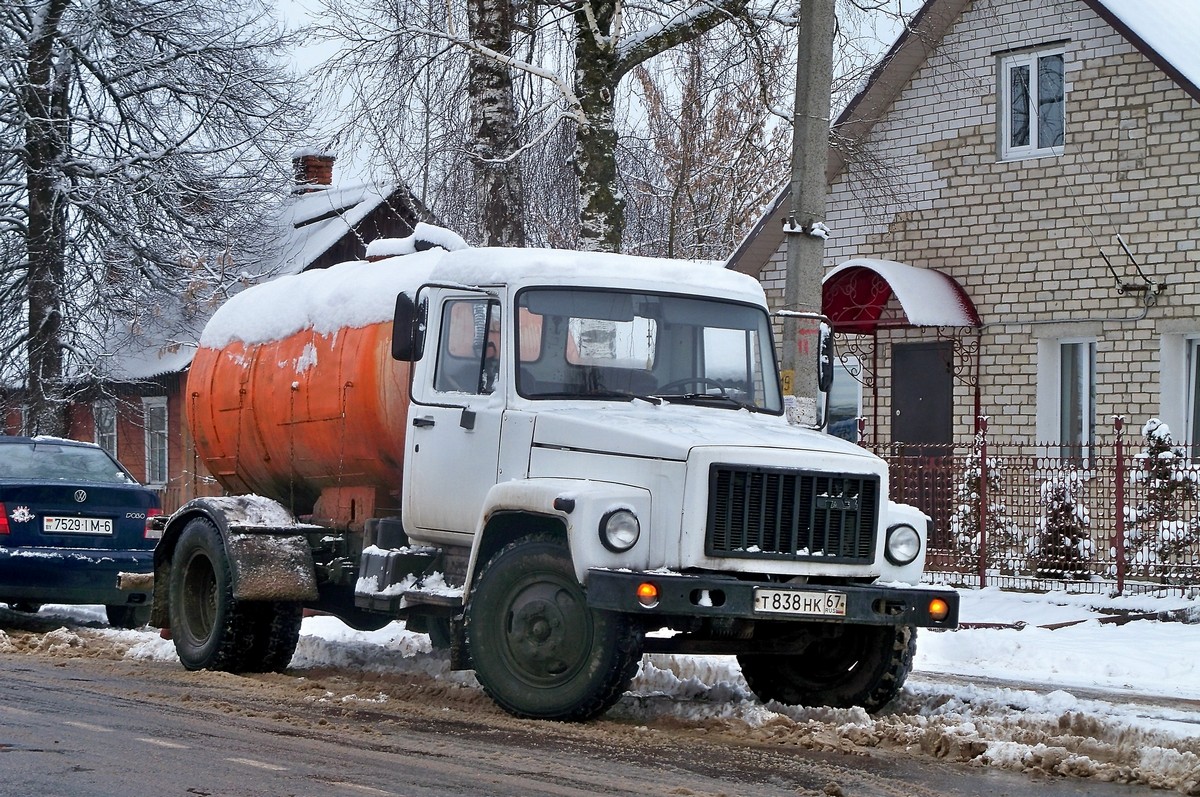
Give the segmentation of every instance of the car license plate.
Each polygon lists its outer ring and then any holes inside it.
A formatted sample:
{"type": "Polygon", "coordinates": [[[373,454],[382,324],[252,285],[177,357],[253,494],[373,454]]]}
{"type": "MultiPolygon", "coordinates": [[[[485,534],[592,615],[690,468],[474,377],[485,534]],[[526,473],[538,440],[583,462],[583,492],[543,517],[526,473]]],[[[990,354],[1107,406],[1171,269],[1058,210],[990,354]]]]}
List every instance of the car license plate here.
{"type": "Polygon", "coordinates": [[[79,534],[112,535],[113,531],[113,523],[111,519],[103,518],[71,517],[45,516],[43,520],[43,532],[49,534],[79,534]]]}
{"type": "Polygon", "coordinates": [[[822,593],[799,591],[767,589],[757,588],[754,593],[754,607],[756,612],[818,616],[846,616],[846,597],[845,593],[831,592],[822,593]]]}

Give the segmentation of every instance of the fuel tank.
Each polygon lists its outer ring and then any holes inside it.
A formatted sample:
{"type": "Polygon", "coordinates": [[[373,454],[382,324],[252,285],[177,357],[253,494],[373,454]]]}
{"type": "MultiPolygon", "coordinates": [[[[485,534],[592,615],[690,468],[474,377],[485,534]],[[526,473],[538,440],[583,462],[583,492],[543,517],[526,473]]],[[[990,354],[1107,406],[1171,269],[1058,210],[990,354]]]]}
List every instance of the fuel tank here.
{"type": "Polygon", "coordinates": [[[217,348],[201,345],[191,365],[186,396],[188,421],[198,457],[222,487],[234,494],[252,493],[276,499],[298,515],[332,526],[354,528],[370,517],[399,513],[404,441],[409,395],[409,364],[391,359],[391,320],[321,333],[308,328],[273,341],[250,343],[234,339],[217,348]]]}

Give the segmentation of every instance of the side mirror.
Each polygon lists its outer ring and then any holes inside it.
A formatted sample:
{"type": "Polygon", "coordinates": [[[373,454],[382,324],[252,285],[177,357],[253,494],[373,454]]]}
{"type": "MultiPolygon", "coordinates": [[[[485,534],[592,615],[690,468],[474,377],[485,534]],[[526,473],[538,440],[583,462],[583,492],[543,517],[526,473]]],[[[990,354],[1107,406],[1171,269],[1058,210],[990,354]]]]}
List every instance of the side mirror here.
{"type": "Polygon", "coordinates": [[[425,303],[418,305],[410,296],[402,292],[397,296],[392,335],[392,356],[397,361],[414,362],[420,360],[423,354],[425,331],[425,303]]]}
{"type": "Polygon", "coordinates": [[[818,349],[818,387],[820,392],[827,393],[832,386],[834,377],[834,351],[832,330],[826,323],[821,323],[819,333],[820,337],[818,349]]]}

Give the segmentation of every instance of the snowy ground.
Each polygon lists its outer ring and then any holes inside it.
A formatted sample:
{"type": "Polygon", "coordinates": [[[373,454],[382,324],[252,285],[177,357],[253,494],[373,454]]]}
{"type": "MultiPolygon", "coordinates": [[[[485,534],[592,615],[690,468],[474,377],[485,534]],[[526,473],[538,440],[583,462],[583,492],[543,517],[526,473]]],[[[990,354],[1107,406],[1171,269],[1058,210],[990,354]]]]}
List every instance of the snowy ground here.
{"type": "MultiPolygon", "coordinates": [[[[909,750],[977,765],[1143,784],[1200,796],[1200,599],[1144,597],[1113,599],[1092,595],[1028,595],[989,590],[963,592],[962,619],[989,627],[920,633],[916,666],[900,698],[875,718],[859,710],[813,709],[757,704],[730,657],[648,656],[630,693],[609,713],[609,719],[647,724],[684,721],[765,742],[851,752],[872,747],[909,750]],[[1098,620],[1113,613],[1167,613],[1190,622],[1163,622],[1143,619],[1118,625],[1098,620]],[[1053,629],[1043,627],[1084,621],[1053,629]]],[[[355,632],[330,616],[306,618],[292,671],[329,667],[421,673],[471,689],[478,688],[471,674],[450,672],[444,655],[430,650],[427,636],[406,631],[399,622],[373,633],[355,632]]],[[[175,661],[174,647],[151,631],[96,630],[86,637],[125,648],[129,658],[175,661]]],[[[82,620],[104,620],[100,607],[44,607],[42,613],[82,620]]],[[[46,634],[45,645],[80,644],[80,637],[66,630],[46,634]]],[[[10,643],[0,630],[0,652],[10,643]]]]}

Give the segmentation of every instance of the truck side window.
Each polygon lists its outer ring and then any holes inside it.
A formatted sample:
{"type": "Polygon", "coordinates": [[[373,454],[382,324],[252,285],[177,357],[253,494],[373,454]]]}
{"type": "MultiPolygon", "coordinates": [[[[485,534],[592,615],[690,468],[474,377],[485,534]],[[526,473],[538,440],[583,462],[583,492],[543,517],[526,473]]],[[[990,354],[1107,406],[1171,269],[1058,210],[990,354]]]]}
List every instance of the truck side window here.
{"type": "Polygon", "coordinates": [[[499,371],[500,323],[499,303],[481,299],[450,300],[443,305],[440,337],[433,389],[443,392],[454,392],[474,394],[488,394],[494,390],[499,371]]]}

